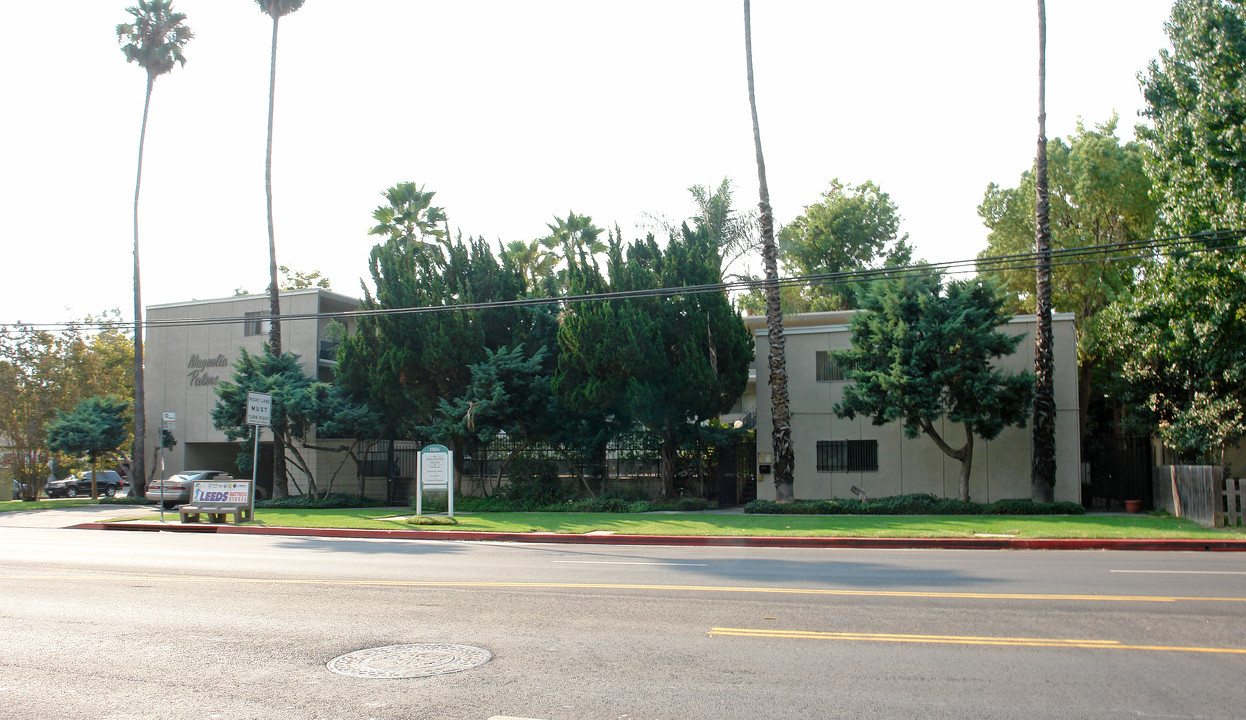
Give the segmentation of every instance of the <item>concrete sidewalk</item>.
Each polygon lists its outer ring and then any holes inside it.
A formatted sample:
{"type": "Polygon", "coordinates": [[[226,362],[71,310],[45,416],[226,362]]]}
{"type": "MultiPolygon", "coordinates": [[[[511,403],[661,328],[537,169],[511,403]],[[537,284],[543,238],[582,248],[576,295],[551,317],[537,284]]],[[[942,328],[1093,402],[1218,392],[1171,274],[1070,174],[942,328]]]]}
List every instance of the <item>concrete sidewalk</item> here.
{"type": "Polygon", "coordinates": [[[691,547],[747,547],[1022,550],[1097,550],[1246,552],[1246,538],[1186,539],[1032,539],[989,537],[959,538],[763,537],[713,536],[646,536],[605,533],[573,534],[545,533],[477,532],[436,529],[367,530],[328,528],[307,528],[195,523],[180,523],[176,511],[165,511],[166,522],[159,521],[159,509],[145,506],[95,506],[42,512],[57,515],[49,521],[66,523],[62,525],[39,524],[38,527],[70,527],[84,529],[148,532],[180,532],[335,538],[358,538],[400,540],[517,542],[527,543],[678,546],[691,547]],[[146,514],[149,518],[119,522],[104,522],[110,519],[146,514]],[[74,511],[97,511],[90,517],[91,513],[74,511]]]}

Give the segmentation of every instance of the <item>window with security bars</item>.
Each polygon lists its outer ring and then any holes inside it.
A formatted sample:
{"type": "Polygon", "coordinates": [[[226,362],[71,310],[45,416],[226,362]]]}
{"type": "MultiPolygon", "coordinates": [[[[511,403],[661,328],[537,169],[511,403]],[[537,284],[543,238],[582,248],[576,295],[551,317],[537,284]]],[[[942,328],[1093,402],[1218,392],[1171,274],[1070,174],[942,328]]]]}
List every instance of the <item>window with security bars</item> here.
{"type": "MultiPolygon", "coordinates": [[[[816,382],[837,382],[846,380],[845,373],[845,367],[836,362],[830,351],[816,351],[815,363],[816,377],[816,382]]],[[[850,364],[847,369],[854,369],[850,364]]]]}
{"type": "Polygon", "coordinates": [[[878,445],[876,440],[846,440],[842,441],[818,441],[817,446],[817,457],[816,468],[818,472],[872,472],[878,470],[878,445]]]}

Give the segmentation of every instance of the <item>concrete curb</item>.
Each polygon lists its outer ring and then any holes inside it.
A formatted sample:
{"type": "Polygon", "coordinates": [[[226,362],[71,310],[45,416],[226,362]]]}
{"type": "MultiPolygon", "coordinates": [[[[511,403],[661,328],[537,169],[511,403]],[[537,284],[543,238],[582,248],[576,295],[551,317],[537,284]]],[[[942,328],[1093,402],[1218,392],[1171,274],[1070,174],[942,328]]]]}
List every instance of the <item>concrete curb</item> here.
{"type": "Polygon", "coordinates": [[[306,528],[136,522],[102,523],[91,522],[72,526],[77,529],[272,535],[279,536],[402,540],[518,542],[533,543],[623,545],[649,545],[687,547],[716,547],[906,549],[1027,550],[1082,550],[1246,552],[1246,539],[1030,539],[1008,538],[912,538],[657,536],[586,534],[476,532],[436,530],[371,530],[328,528],[306,528]]]}

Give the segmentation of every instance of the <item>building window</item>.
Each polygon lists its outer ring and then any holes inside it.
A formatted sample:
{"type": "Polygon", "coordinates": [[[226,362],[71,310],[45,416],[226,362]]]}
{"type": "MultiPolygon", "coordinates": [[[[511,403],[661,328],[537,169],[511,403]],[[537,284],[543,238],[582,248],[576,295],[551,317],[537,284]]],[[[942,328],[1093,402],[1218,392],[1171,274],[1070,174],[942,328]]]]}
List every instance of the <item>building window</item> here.
{"type": "Polygon", "coordinates": [[[264,334],[264,323],[262,319],[263,315],[262,312],[244,312],[244,336],[254,336],[264,334]]]}
{"type": "MultiPolygon", "coordinates": [[[[816,351],[815,361],[816,377],[816,382],[836,382],[845,381],[845,367],[837,363],[830,351],[816,351]]],[[[852,369],[852,366],[848,366],[847,369],[852,369]]]]}
{"type": "Polygon", "coordinates": [[[844,441],[818,441],[817,446],[817,472],[878,472],[878,445],[876,440],[846,440],[844,441]]]}

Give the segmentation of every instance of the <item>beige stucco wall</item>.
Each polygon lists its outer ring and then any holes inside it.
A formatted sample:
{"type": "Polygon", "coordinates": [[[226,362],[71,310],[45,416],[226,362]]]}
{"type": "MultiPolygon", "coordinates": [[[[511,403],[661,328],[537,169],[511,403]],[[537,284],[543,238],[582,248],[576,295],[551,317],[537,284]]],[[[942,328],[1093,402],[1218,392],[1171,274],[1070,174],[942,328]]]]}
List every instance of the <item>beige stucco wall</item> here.
{"type": "MultiPolygon", "coordinates": [[[[230,379],[241,350],[259,354],[268,338],[267,323],[258,335],[247,335],[243,319],[248,312],[269,313],[268,295],[249,295],[147,307],[145,340],[146,444],[149,464],[158,443],[163,412],[175,412],[177,446],[164,456],[164,475],[188,469],[233,469],[223,465],[237,455],[238,445],[227,442],[224,433],[213,427],[210,413],[217,401],[215,386],[230,379]],[[188,463],[209,462],[218,467],[188,467],[188,463]],[[224,321],[219,323],[191,323],[214,319],[224,321]]],[[[330,318],[317,315],[358,308],[358,300],[319,289],[282,292],[281,299],[283,349],[299,355],[305,372],[314,377],[328,371],[326,364],[318,360],[319,344],[330,318]]],[[[271,452],[271,433],[261,435],[261,453],[271,452]]],[[[331,464],[318,458],[313,461],[317,468],[331,464]]],[[[353,321],[347,321],[348,330],[353,329],[353,321]]]]}
{"type": "MultiPolygon", "coordinates": [[[[850,497],[854,485],[873,497],[926,492],[949,497],[957,497],[960,463],[947,457],[928,437],[906,438],[899,422],[876,427],[869,418],[841,419],[832,412],[833,405],[842,400],[845,382],[816,382],[815,361],[817,351],[846,349],[851,346],[850,312],[797,315],[784,321],[795,466],[794,495],[803,499],[850,497]],[[816,445],[821,440],[878,440],[878,472],[820,472],[816,470],[816,445]]],[[[1056,500],[1080,502],[1080,452],[1075,331],[1072,314],[1058,314],[1052,319],[1056,353],[1057,455],[1056,500]]],[[[1006,428],[993,442],[975,438],[969,497],[981,502],[1030,497],[1031,429],[1006,428]]],[[[755,359],[758,455],[770,451],[771,419],[767,336],[763,318],[748,318],[758,346],[755,359]]],[[[1016,372],[1033,371],[1034,317],[1019,317],[1008,323],[1007,332],[1024,335],[1016,353],[999,361],[999,366],[1016,372]]],[[[958,447],[964,443],[963,430],[944,421],[935,426],[951,446],[958,447]]],[[[758,475],[758,498],[773,499],[776,495],[772,475],[758,475]]]]}

